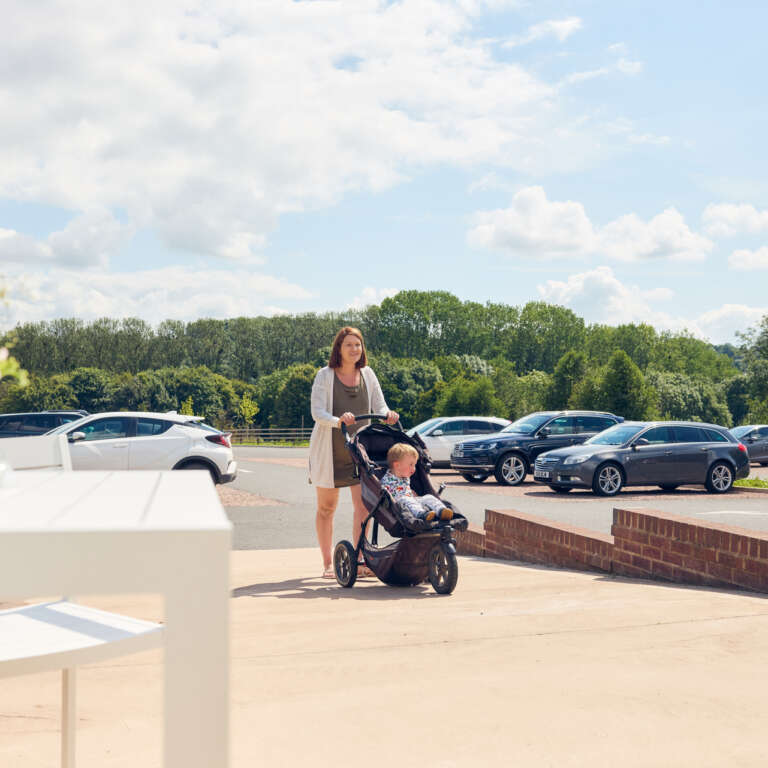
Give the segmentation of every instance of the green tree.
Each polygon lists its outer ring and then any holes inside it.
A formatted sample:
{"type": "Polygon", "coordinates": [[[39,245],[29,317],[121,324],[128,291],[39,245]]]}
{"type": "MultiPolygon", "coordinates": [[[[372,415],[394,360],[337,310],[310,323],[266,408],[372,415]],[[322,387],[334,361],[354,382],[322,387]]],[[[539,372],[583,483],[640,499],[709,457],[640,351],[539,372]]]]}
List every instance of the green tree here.
{"type": "Polygon", "coordinates": [[[622,350],[616,350],[608,362],[602,384],[602,402],[605,409],[629,419],[643,419],[648,417],[652,414],[654,406],[653,390],[646,385],[642,372],[632,361],[627,353],[622,350]]]}
{"type": "Polygon", "coordinates": [[[247,427],[252,424],[255,417],[259,410],[257,403],[250,396],[247,392],[242,395],[236,411],[238,424],[247,427]]]}
{"type": "Polygon", "coordinates": [[[547,396],[547,408],[558,410],[567,408],[575,385],[584,377],[587,369],[587,361],[585,352],[570,350],[563,355],[558,362],[554,371],[551,388],[547,396]]]}

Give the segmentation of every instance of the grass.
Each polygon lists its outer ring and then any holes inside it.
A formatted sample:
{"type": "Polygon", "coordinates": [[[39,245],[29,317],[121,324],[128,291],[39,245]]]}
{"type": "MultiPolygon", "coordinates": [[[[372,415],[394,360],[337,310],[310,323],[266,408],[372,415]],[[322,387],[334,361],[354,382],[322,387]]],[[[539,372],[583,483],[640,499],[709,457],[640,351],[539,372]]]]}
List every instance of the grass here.
{"type": "Polygon", "coordinates": [[[760,488],[768,488],[768,481],[754,476],[752,476],[747,478],[738,480],[733,484],[741,487],[760,488]]]}

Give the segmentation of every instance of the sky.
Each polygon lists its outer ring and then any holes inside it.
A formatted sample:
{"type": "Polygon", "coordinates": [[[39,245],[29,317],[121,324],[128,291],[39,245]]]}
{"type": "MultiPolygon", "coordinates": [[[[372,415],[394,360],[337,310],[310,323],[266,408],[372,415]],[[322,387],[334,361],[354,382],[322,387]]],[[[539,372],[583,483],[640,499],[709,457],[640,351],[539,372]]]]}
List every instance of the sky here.
{"type": "Polygon", "coordinates": [[[768,311],[768,111],[764,81],[768,5],[762,0],[636,0],[207,0],[203,2],[6,0],[0,35],[0,281],[7,295],[0,307],[0,328],[59,317],[140,317],[149,322],[344,310],[374,304],[404,289],[448,291],[462,300],[517,305],[539,300],[566,306],[590,323],[648,322],[660,330],[687,331],[715,343],[733,342],[768,311]]]}

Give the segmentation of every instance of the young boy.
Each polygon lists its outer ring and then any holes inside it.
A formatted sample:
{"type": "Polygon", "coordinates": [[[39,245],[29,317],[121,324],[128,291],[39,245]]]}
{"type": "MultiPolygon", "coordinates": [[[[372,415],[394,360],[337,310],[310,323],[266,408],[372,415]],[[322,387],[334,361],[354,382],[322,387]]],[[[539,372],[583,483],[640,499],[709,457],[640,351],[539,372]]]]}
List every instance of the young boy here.
{"type": "Polygon", "coordinates": [[[410,485],[410,478],[414,473],[418,459],[418,453],[414,447],[405,443],[397,443],[391,446],[387,454],[389,469],[381,480],[382,486],[388,490],[396,501],[404,503],[414,516],[430,522],[437,517],[442,520],[450,520],[454,514],[451,509],[433,495],[416,496],[410,485]]]}

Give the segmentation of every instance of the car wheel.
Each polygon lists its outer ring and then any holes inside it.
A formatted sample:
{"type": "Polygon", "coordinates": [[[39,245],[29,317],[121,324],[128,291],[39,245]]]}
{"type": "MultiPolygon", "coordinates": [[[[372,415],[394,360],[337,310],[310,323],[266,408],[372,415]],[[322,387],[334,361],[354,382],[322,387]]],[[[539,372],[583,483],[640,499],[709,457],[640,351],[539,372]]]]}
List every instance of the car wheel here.
{"type": "Polygon", "coordinates": [[[662,490],[667,491],[673,491],[677,489],[678,488],[678,484],[659,484],[659,486],[662,490]]]}
{"type": "Polygon", "coordinates": [[[461,475],[467,482],[472,483],[482,483],[487,479],[488,475],[483,473],[461,473],[461,475]]]}
{"type": "Polygon", "coordinates": [[[725,462],[717,462],[712,465],[708,471],[705,486],[710,493],[725,493],[733,488],[734,474],[730,465],[725,462]]]}
{"type": "Polygon", "coordinates": [[[522,483],[527,473],[527,468],[525,460],[518,454],[514,453],[508,453],[501,457],[496,466],[494,473],[495,477],[499,484],[509,486],[516,486],[522,483]]]}
{"type": "Polygon", "coordinates": [[[613,496],[619,493],[623,485],[623,476],[620,468],[616,464],[608,463],[600,466],[595,472],[592,485],[593,491],[596,495],[605,496],[613,496]]]}
{"type": "Polygon", "coordinates": [[[217,476],[215,472],[211,467],[206,464],[202,462],[190,462],[179,468],[185,470],[203,470],[208,471],[214,484],[217,484],[218,480],[217,476]]]}
{"type": "Polygon", "coordinates": [[[557,493],[563,494],[568,493],[572,490],[572,487],[559,485],[549,485],[550,489],[557,493]]]}

